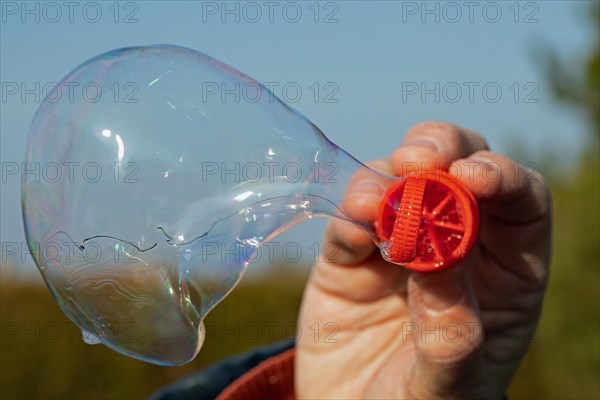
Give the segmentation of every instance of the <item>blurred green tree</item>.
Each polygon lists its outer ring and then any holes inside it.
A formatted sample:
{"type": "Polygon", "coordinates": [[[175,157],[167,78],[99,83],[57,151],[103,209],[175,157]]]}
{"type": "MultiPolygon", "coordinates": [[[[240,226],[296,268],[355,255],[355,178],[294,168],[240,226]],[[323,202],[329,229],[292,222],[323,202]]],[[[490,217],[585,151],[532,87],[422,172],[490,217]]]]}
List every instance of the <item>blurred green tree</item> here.
{"type": "Polygon", "coordinates": [[[596,138],[600,137],[600,2],[594,1],[588,6],[587,15],[594,29],[593,42],[590,47],[589,53],[582,57],[566,60],[560,58],[554,51],[546,49],[541,53],[544,60],[545,74],[555,98],[561,102],[575,107],[585,112],[591,123],[593,132],[596,138]]]}
{"type": "Polygon", "coordinates": [[[600,261],[600,175],[599,149],[600,127],[600,2],[588,3],[586,12],[592,21],[594,32],[593,41],[586,55],[565,60],[547,48],[542,52],[541,63],[546,78],[556,100],[584,113],[590,125],[589,145],[568,175],[556,173],[549,165],[550,186],[553,193],[554,208],[553,259],[549,285],[541,321],[535,339],[514,380],[509,392],[510,399],[596,399],[600,398],[600,341],[600,279],[598,272],[600,261]]]}

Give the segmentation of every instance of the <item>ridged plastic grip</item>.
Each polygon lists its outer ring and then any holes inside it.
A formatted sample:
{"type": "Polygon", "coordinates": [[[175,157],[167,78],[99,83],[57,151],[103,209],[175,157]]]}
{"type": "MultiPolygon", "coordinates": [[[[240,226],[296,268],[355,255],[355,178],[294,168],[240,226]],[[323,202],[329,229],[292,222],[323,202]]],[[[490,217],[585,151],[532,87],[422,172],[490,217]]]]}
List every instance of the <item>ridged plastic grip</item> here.
{"type": "Polygon", "coordinates": [[[414,177],[408,177],[404,184],[403,191],[399,207],[397,211],[389,250],[391,259],[397,263],[407,263],[414,260],[416,253],[418,235],[422,217],[423,200],[426,184],[425,180],[414,177]]]}

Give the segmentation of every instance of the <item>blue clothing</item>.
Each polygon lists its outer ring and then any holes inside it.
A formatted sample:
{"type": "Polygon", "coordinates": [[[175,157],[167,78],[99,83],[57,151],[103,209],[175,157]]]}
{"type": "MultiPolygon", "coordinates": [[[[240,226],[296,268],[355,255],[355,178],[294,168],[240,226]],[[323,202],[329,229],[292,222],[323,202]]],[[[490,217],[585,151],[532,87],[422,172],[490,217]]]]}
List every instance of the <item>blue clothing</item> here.
{"type": "Polygon", "coordinates": [[[294,341],[289,341],[257,348],[249,352],[223,360],[218,363],[184,378],[169,386],[160,390],[152,395],[148,400],[185,400],[214,399],[228,386],[235,380],[259,364],[267,359],[294,347],[294,341]]]}

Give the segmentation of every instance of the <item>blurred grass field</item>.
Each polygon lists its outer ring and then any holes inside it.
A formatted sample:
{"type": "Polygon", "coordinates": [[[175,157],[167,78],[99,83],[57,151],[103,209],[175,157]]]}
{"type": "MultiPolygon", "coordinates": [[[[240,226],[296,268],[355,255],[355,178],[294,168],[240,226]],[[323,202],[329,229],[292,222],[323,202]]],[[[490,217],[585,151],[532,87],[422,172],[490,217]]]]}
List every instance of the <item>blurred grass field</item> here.
{"type": "Polygon", "coordinates": [[[125,399],[143,398],[175,380],[227,356],[243,352],[261,344],[293,338],[296,328],[296,315],[300,302],[305,276],[297,272],[298,268],[286,271],[279,268],[274,270],[268,280],[254,278],[246,280],[208,316],[205,322],[207,334],[206,341],[199,355],[189,364],[179,367],[161,367],[135,360],[117,353],[102,345],[90,346],[82,341],[80,331],[61,312],[45,286],[10,282],[5,278],[0,287],[1,337],[0,380],[0,399],[125,399]]]}

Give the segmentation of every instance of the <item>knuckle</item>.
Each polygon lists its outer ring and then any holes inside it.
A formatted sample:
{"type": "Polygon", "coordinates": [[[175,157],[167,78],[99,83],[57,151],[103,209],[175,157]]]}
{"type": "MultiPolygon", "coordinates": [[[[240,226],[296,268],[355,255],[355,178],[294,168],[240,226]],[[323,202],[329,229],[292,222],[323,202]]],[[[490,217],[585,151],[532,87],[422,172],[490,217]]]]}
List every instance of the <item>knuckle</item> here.
{"type": "Polygon", "coordinates": [[[430,362],[442,367],[453,368],[467,363],[480,354],[483,346],[483,333],[481,327],[478,327],[473,335],[465,335],[458,340],[443,347],[445,351],[441,351],[440,346],[425,347],[423,350],[423,354],[430,362]]]}
{"type": "Polygon", "coordinates": [[[433,121],[425,121],[417,124],[410,128],[407,134],[407,139],[421,138],[425,136],[428,137],[439,146],[444,141],[452,141],[460,140],[461,133],[459,128],[451,124],[443,122],[433,121]]]}

